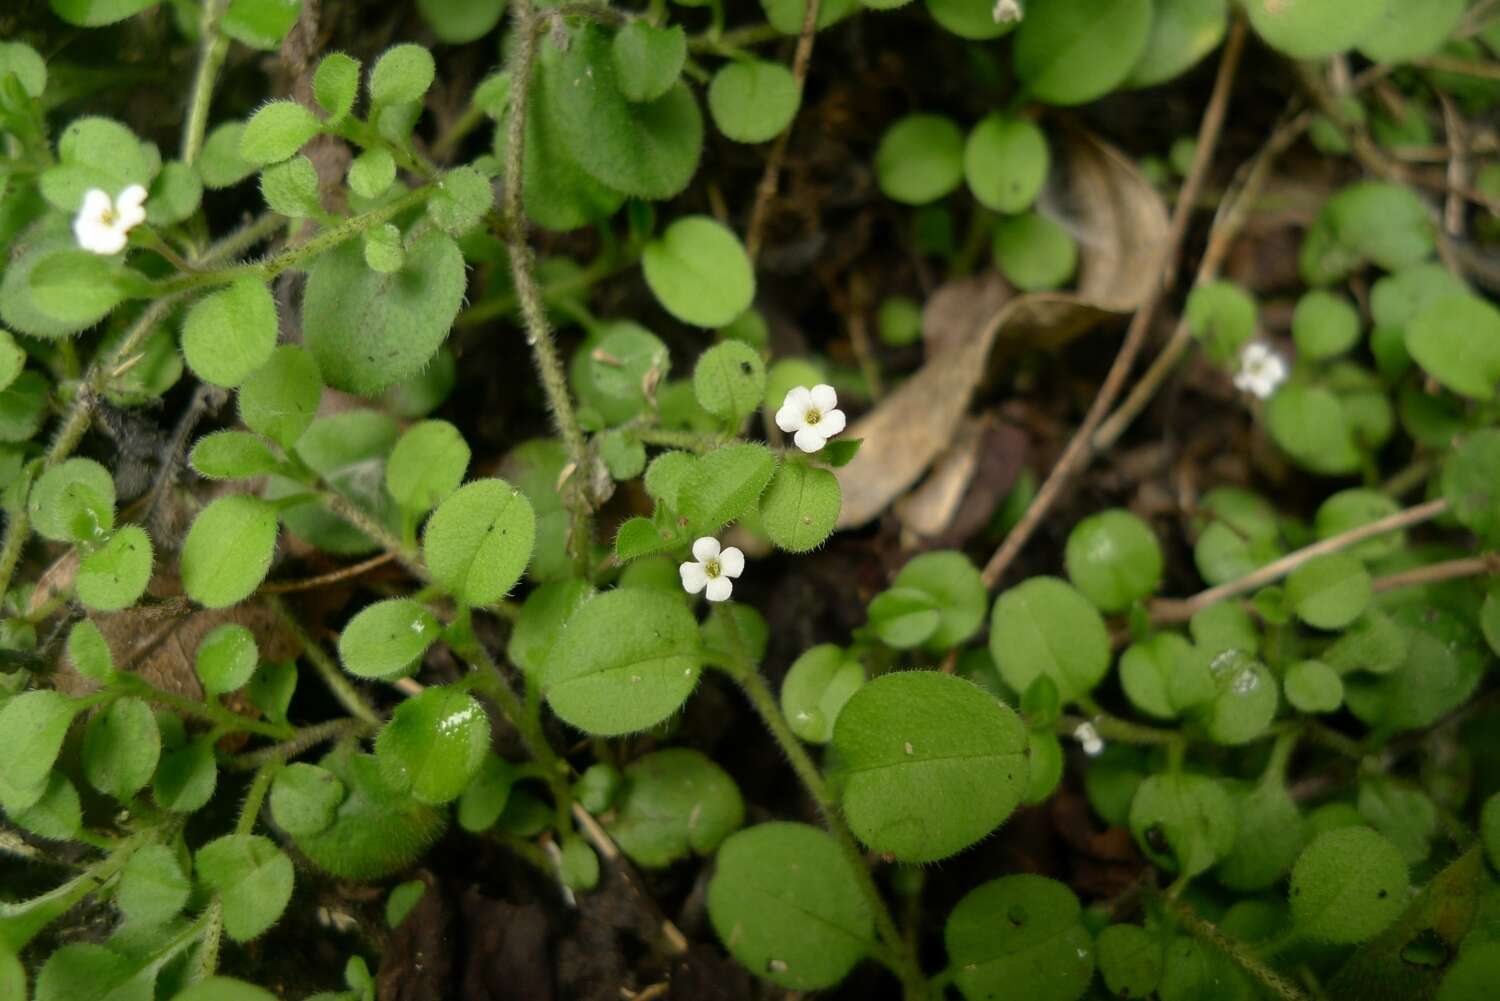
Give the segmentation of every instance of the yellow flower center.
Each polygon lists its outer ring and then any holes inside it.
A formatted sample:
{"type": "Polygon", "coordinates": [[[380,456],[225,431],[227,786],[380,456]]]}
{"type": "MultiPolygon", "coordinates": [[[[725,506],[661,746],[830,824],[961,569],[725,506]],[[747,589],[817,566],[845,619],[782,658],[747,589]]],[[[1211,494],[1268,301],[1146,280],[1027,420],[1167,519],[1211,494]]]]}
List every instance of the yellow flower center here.
{"type": "Polygon", "coordinates": [[[804,422],[808,425],[816,425],[822,420],[822,414],[819,410],[814,408],[807,411],[804,418],[804,422]]]}
{"type": "Polygon", "coordinates": [[[719,560],[713,559],[708,561],[704,565],[704,569],[706,576],[710,579],[717,579],[721,574],[721,568],[719,560]]]}

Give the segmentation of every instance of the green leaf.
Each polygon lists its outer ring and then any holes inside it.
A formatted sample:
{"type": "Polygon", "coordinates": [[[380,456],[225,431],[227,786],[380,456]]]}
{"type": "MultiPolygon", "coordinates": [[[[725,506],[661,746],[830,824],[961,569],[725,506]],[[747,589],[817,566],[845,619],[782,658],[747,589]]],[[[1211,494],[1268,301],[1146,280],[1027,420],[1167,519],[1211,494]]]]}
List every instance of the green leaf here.
{"type": "Polygon", "coordinates": [[[570,380],[582,403],[594,407],[609,425],[624,424],[637,416],[648,406],[649,398],[671,367],[669,351],[665,344],[650,331],[630,321],[614,321],[600,325],[595,336],[584,341],[570,364],[570,380]]]}
{"type": "Polygon", "coordinates": [[[1344,693],[1343,682],[1335,670],[1319,660],[1302,660],[1287,669],[1283,684],[1288,701],[1298,711],[1310,714],[1335,712],[1342,705],[1344,693]]]}
{"type": "MultiPolygon", "coordinates": [[[[785,35],[798,36],[806,19],[806,0],[759,0],[771,26],[785,35]]],[[[816,24],[817,30],[821,30],[838,22],[857,9],[857,0],[828,0],[819,6],[816,24]]]]}
{"type": "Polygon", "coordinates": [[[1100,932],[1095,944],[1099,971],[1106,987],[1112,995],[1122,998],[1147,998],[1156,990],[1162,975],[1165,957],[1163,941],[1140,926],[1132,924],[1112,924],[1100,932]]]}
{"type": "Polygon", "coordinates": [[[788,462],[781,465],[760,500],[760,514],[764,531],[779,548],[794,553],[808,552],[825,542],[834,529],[840,511],[841,493],[837,478],[827,470],[795,462],[788,462]]]}
{"type": "Polygon", "coordinates": [[[1296,59],[1305,60],[1321,59],[1341,53],[1353,47],[1377,27],[1385,15],[1385,4],[1370,4],[1365,0],[1326,0],[1317,4],[1283,3],[1278,0],[1245,0],[1244,4],[1251,24],[1259,35],[1274,48],[1296,59]]]}
{"type": "Polygon", "coordinates": [[[351,190],[362,198],[375,199],[386,193],[395,181],[396,167],[394,159],[390,152],[382,147],[373,147],[359,154],[350,164],[347,174],[347,181],[351,190]]]}
{"type": "Polygon", "coordinates": [[[197,473],[209,479],[248,479],[286,472],[286,467],[259,436],[244,431],[226,430],[212,433],[198,440],[189,456],[189,462],[197,473]]]}
{"type": "Polygon", "coordinates": [[[16,343],[14,335],[0,327],[0,392],[9,387],[22,374],[27,358],[26,352],[16,343]]]}
{"type": "Polygon", "coordinates": [[[292,345],[276,347],[267,362],[244,380],[237,393],[240,417],[247,427],[270,438],[286,449],[291,449],[312,423],[321,398],[322,382],[316,362],[306,350],[292,345]]]}
{"type": "Polygon", "coordinates": [[[187,534],[180,558],[180,567],[184,589],[189,597],[208,608],[224,608],[242,601],[255,591],[267,574],[273,557],[278,533],[276,510],[266,501],[247,495],[227,495],[214,500],[198,514],[187,534]]]}
{"type": "Polygon", "coordinates": [[[385,913],[386,923],[389,928],[394,929],[401,925],[427,892],[427,884],[418,878],[401,883],[392,888],[387,898],[385,913]]]}
{"type": "Polygon", "coordinates": [[[614,36],[611,46],[620,91],[627,100],[634,103],[650,102],[662,97],[680,77],[687,53],[686,35],[681,25],[655,26],[642,19],[635,19],[627,22],[614,36]]]}
{"type": "Polygon", "coordinates": [[[1338,398],[1328,389],[1292,382],[1283,387],[1267,402],[1265,412],[1266,429],[1272,438],[1297,464],[1313,473],[1336,476],[1351,473],[1360,467],[1360,454],[1347,418],[1338,398]]]}
{"type": "Polygon", "coordinates": [[[587,601],[567,622],[549,653],[543,686],[548,703],[561,719],[590,734],[612,736],[639,731],[656,725],[678,709],[695,687],[700,669],[698,626],[677,595],[638,589],[608,591],[587,601]]]}
{"type": "Polygon", "coordinates": [[[1158,719],[1172,719],[1178,715],[1169,695],[1169,680],[1178,672],[1183,661],[1193,653],[1193,647],[1186,639],[1175,633],[1162,632],[1132,645],[1121,655],[1119,671],[1121,684],[1128,699],[1139,710],[1158,719]]]}
{"type": "Polygon", "coordinates": [[[1287,598],[1301,620],[1317,628],[1328,630],[1339,629],[1352,623],[1367,607],[1372,597],[1371,580],[1368,572],[1360,561],[1346,553],[1331,553],[1310,560],[1292,572],[1286,583],[1287,598]]]}
{"type": "Polygon", "coordinates": [[[430,420],[411,425],[397,442],[388,459],[385,472],[386,486],[391,495],[404,510],[417,514],[425,513],[455,491],[462,482],[470,460],[470,449],[461,432],[447,421],[430,420]]]}
{"type": "Polygon", "coordinates": [[[52,690],[35,690],[17,695],[0,704],[0,745],[8,749],[0,770],[0,806],[8,812],[23,810],[39,801],[47,790],[48,777],[73,719],[82,705],[52,690]]]}
{"type": "Polygon", "coordinates": [[[1205,776],[1187,773],[1168,773],[1149,776],[1140,784],[1130,805],[1129,826],[1141,851],[1156,864],[1166,870],[1189,876],[1203,872],[1233,851],[1236,834],[1236,813],[1233,801],[1220,783],[1205,776]]]}
{"type": "Polygon", "coordinates": [[[596,445],[599,456],[613,479],[623,482],[641,475],[646,465],[646,453],[644,445],[638,438],[618,429],[612,429],[596,436],[596,445]]]}
{"type": "Polygon", "coordinates": [[[203,186],[197,172],[192,168],[178,161],[171,161],[164,165],[152,184],[146,205],[147,221],[153,226],[167,226],[182,222],[191,217],[197,210],[201,202],[203,186]]]}
{"type": "Polygon", "coordinates": [[[301,0],[231,0],[220,24],[221,28],[228,36],[249,46],[269,51],[277,49],[298,18],[301,8],[301,0]]]}
{"type": "Polygon", "coordinates": [[[739,443],[722,447],[696,459],[682,482],[676,506],[697,534],[710,534],[744,514],[762,495],[776,471],[776,458],[765,446],[754,443],[739,443]]]}
{"type": "Polygon", "coordinates": [[[352,674],[365,678],[390,679],[407,674],[438,636],[441,628],[436,619],[419,604],[409,599],[396,598],[377,602],[360,611],[346,625],[339,638],[338,649],[343,667],[352,674]]]}
{"type": "Polygon", "coordinates": [[[925,591],[914,588],[893,586],[875,597],[870,603],[868,608],[870,627],[884,644],[897,649],[911,649],[924,643],[934,635],[941,621],[938,599],[925,591]]]}
{"type": "MultiPolygon", "coordinates": [[[[1399,503],[1386,493],[1374,489],[1352,488],[1332,495],[1320,505],[1314,519],[1314,529],[1319,540],[1328,539],[1398,513],[1400,509],[1399,503]]],[[[1378,560],[1393,554],[1405,545],[1405,531],[1396,530],[1342,550],[1364,561],[1378,560]]]]}
{"type": "Polygon", "coordinates": [[[286,160],[298,152],[300,148],[321,131],[321,123],[306,108],[292,100],[273,100],[261,106],[247,122],[240,137],[238,154],[248,164],[262,166],[286,160]]]}
{"type": "Polygon", "coordinates": [[[1378,831],[1389,838],[1410,865],[1426,861],[1431,854],[1433,838],[1438,834],[1439,819],[1436,805],[1423,791],[1404,786],[1385,776],[1374,775],[1361,778],[1357,799],[1358,812],[1378,831]]]}
{"type": "Polygon", "coordinates": [[[1036,98],[1053,105],[1076,105],[1093,101],[1121,85],[1146,50],[1153,13],[1151,0],[1104,0],[1086,6],[1068,3],[1036,4],[1028,7],[1016,35],[1014,47],[1015,74],[1036,98]]]}
{"type": "Polygon", "coordinates": [[[390,47],[377,59],[371,70],[369,81],[369,94],[373,106],[418,102],[430,87],[435,77],[435,64],[431,53],[420,45],[405,43],[390,47]]]}
{"type": "Polygon", "coordinates": [[[427,216],[441,229],[455,237],[462,235],[475,228],[493,205],[494,193],[489,180],[472,166],[461,166],[445,172],[437,183],[433,194],[427,202],[427,216]]]}
{"type": "Polygon", "coordinates": [[[59,250],[42,256],[31,266],[28,277],[31,302],[49,321],[77,329],[92,325],[102,319],[127,298],[126,274],[118,255],[112,257],[81,250],[59,250]]]}
{"type": "Polygon", "coordinates": [[[758,143],[770,140],[786,129],[794,118],[801,100],[801,91],[791,71],[780,63],[758,60],[728,62],[714,75],[708,90],[709,111],[720,131],[734,142],[758,143]]]}
{"type": "Polygon", "coordinates": [[[199,643],[195,657],[195,670],[207,695],[219,695],[235,691],[249,682],[259,662],[259,650],[252,632],[244,626],[237,623],[225,623],[208,632],[199,643]]]}
{"type": "Polygon", "coordinates": [[[207,804],[216,789],[217,773],[212,734],[179,747],[166,749],[163,753],[153,781],[153,796],[159,806],[166,810],[182,814],[193,813],[207,804]]]}
{"type": "Polygon", "coordinates": [[[781,711],[792,731],[800,738],[811,743],[828,743],[833,737],[834,727],[840,713],[849,699],[866,682],[863,665],[841,648],[833,644],[821,644],[806,651],[793,662],[783,682],[780,697],[781,711]]]}
{"type": "Polygon", "coordinates": [[[376,739],[375,752],[383,777],[393,789],[407,793],[420,802],[439,805],[458,798],[478,771],[490,742],[490,721],[479,703],[465,691],[441,686],[429,688],[401,703],[376,739]]]}
{"type": "Polygon", "coordinates": [[[218,385],[233,388],[268,361],[276,345],[278,326],[276,304],[268,287],[256,277],[246,276],[198,301],[188,312],[183,322],[182,345],[188,364],[201,379],[218,385]]]}
{"type": "Polygon", "coordinates": [[[693,854],[709,855],[744,822],[745,807],[739,791],[731,777],[703,753],[689,748],[670,748],[643,756],[624,768],[624,783],[612,818],[605,826],[624,852],[641,867],[660,868],[693,854]]]}
{"type": "Polygon", "coordinates": [[[66,648],[68,657],[80,675],[92,681],[105,683],[113,678],[115,671],[111,652],[101,630],[92,620],[84,619],[76,623],[69,632],[66,648]]]}
{"type": "Polygon", "coordinates": [[[148,966],[143,969],[141,964],[101,945],[90,943],[70,943],[59,948],[50,955],[37,974],[34,1001],[152,1001],[155,995],[155,966],[148,966]]]}
{"type": "Polygon", "coordinates": [[[874,166],[881,191],[889,198],[908,205],[924,205],[937,201],[956,189],[964,179],[964,137],[957,125],[948,117],[924,113],[906,115],[886,130],[876,151],[874,166]]]}
{"type": "Polygon", "coordinates": [[[1223,40],[1229,26],[1229,5],[1227,0],[1156,0],[1150,31],[1144,50],[1125,80],[1125,86],[1136,88],[1156,86],[1181,75],[1217,48],[1223,40]]]}
{"type": "Polygon", "coordinates": [[[245,123],[237,121],[226,121],[211,129],[205,139],[202,150],[194,165],[207,189],[223,189],[235,185],[255,172],[256,166],[240,156],[240,145],[243,139],[245,123]]]}
{"type": "Polygon", "coordinates": [[[1074,586],[1104,612],[1122,612],[1134,603],[1150,596],[1160,584],[1165,560],[1159,543],[1149,524],[1125,509],[1110,509],[1091,516],[1078,523],[1068,537],[1065,559],[1068,575],[1074,586]]]}
{"type": "Polygon", "coordinates": [[[313,76],[313,90],[314,98],[327,114],[331,124],[340,121],[352,110],[357,95],[361,64],[358,60],[342,52],[331,52],[320,60],[313,76]]]}
{"type": "Polygon", "coordinates": [[[1489,428],[1470,434],[1448,458],[1444,466],[1441,481],[1442,494],[1450,503],[1454,516],[1462,525],[1491,544],[1500,539],[1500,467],[1500,430],[1489,428]]]}
{"type": "MultiPolygon", "coordinates": [[[[1262,736],[1273,720],[1278,707],[1278,690],[1275,678],[1264,664],[1238,649],[1224,651],[1209,657],[1207,669],[1214,688],[1211,699],[1202,711],[1202,721],[1210,739],[1223,745],[1241,745],[1262,736]]],[[[1184,709],[1178,688],[1173,687],[1169,691],[1180,697],[1173,703],[1184,709]]]]}
{"type": "Polygon", "coordinates": [[[1396,846],[1376,831],[1362,827],[1349,827],[1324,832],[1316,837],[1298,858],[1292,872],[1289,894],[1293,920],[1299,933],[1313,940],[1338,944],[1352,944],[1374,937],[1394,921],[1405,905],[1410,882],[1406,864],[1396,846]]]}
{"type": "Polygon", "coordinates": [[[1493,988],[1500,976],[1500,943],[1479,941],[1471,945],[1466,945],[1454,960],[1442,980],[1435,1001],[1482,1001],[1493,988]]]}
{"type": "Polygon", "coordinates": [[[122,872],[116,895],[116,904],[128,920],[145,925],[156,925],[176,916],[187,903],[191,885],[174,850],[165,844],[151,844],[143,847],[131,855],[122,872]]]}
{"type": "Polygon", "coordinates": [[[1332,358],[1351,350],[1359,340],[1360,322],[1358,313],[1352,305],[1341,296],[1322,290],[1313,290],[1304,295],[1299,301],[1293,316],[1293,336],[1300,357],[1315,360],[1332,358]]]}
{"type": "Polygon", "coordinates": [[[978,632],[983,621],[988,598],[987,590],[978,571],[965,555],[957,551],[936,551],[919,555],[908,562],[894,579],[892,587],[919,591],[931,598],[938,613],[937,626],[926,639],[928,650],[945,651],[957,646],[978,632]]]}
{"type": "Polygon", "coordinates": [[[1405,344],[1412,358],[1430,375],[1448,389],[1472,399],[1489,400],[1494,397],[1496,384],[1500,382],[1500,310],[1477,296],[1462,294],[1441,298],[1424,305],[1406,328],[1405,344]]]}
{"type": "Polygon", "coordinates": [[[1065,703],[1089,692],[1103,678],[1110,664],[1110,645],[1107,630],[1096,608],[1074,588],[1059,579],[1038,576],[1000,594],[991,614],[990,649],[1004,681],[1017,691],[1024,691],[1038,675],[1047,674],[1057,685],[1065,703]]]}
{"type": "Polygon", "coordinates": [[[423,18],[438,39],[449,44],[465,44],[487,35],[498,23],[505,7],[505,0],[418,0],[417,7],[423,18]]]}
{"type": "Polygon", "coordinates": [[[225,932],[235,941],[242,942],[256,938],[271,927],[280,917],[291,897],[294,881],[292,861],[267,838],[248,834],[232,834],[211,841],[197,851],[195,865],[199,879],[221,900],[225,932]]]}
{"type": "MultiPolygon", "coordinates": [[[[1300,262],[1302,274],[1312,284],[1333,284],[1368,261],[1392,273],[1422,263],[1434,253],[1435,227],[1422,200],[1408,188],[1390,182],[1364,181],[1347,186],[1327,201],[1304,240],[1300,262]]],[[[1335,0],[1339,6],[1350,0],[1335,0]]],[[[1362,5],[1364,0],[1351,1],[1362,5]]]]}
{"type": "Polygon", "coordinates": [[[55,207],[71,214],[81,207],[86,191],[92,188],[103,188],[111,197],[117,197],[128,185],[137,184],[148,187],[160,167],[160,156],[155,147],[141,141],[129,127],[111,119],[95,116],[82,116],[72,120],[57,139],[58,164],[44,170],[40,176],[40,193],[55,207]]]}
{"type": "Polygon", "coordinates": [[[150,706],[140,698],[128,697],[115,700],[89,720],[84,732],[82,759],[85,776],[96,789],[124,802],[149,783],[159,760],[161,748],[160,731],[150,706]]]}
{"type": "Polygon", "coordinates": [[[364,237],[364,258],[366,263],[372,270],[385,274],[400,270],[405,261],[405,252],[400,230],[392,224],[384,224],[368,231],[364,237]]]}
{"type": "Polygon", "coordinates": [[[1058,288],[1071,280],[1077,268],[1078,258],[1078,244],[1069,231],[1059,222],[1033,211],[1002,219],[996,226],[992,247],[997,266],[1008,281],[1023,291],[1043,291],[1058,288]]]}
{"type": "MultiPolygon", "coordinates": [[[[924,0],[927,10],[938,24],[947,31],[962,38],[974,40],[985,40],[999,37],[1012,31],[1019,22],[1011,20],[996,20],[993,13],[995,5],[984,0],[924,0]]],[[[879,9],[901,5],[891,0],[864,0],[866,6],[879,9]]]]}
{"type": "MultiPolygon", "coordinates": [[[[614,214],[624,201],[624,194],[606,185],[584,170],[564,138],[560,120],[550,110],[555,106],[551,94],[572,84],[554,59],[542,59],[537,68],[528,105],[531,110],[526,119],[523,172],[523,194],[527,215],[540,226],[555,230],[571,230],[614,214]]],[[[495,143],[497,157],[504,154],[505,129],[496,129],[495,143]]]]}
{"type": "Polygon", "coordinates": [[[338,777],[326,769],[307,763],[292,763],[278,771],[272,785],[269,798],[271,812],[277,826],[294,836],[315,834],[326,829],[333,823],[338,807],[346,795],[345,787],[338,777]]]}
{"type": "Polygon", "coordinates": [[[1058,881],[1024,873],[983,883],[958,902],[945,923],[944,941],[957,988],[968,1001],[980,1001],[1007,996],[1024,997],[1031,1001],[1075,1001],[1086,991],[1094,972],[1094,946],[1088,930],[1083,926],[1081,906],[1072,891],[1058,881]]]}
{"type": "Polygon", "coordinates": [[[36,372],[23,371],[10,386],[0,392],[0,441],[15,443],[25,442],[32,438],[40,428],[47,414],[50,387],[46,379],[36,372]]]}
{"type": "Polygon", "coordinates": [[[224,976],[215,975],[198,982],[172,997],[172,1001],[276,1001],[275,996],[258,986],[224,976]]]}
{"type": "Polygon", "coordinates": [[[424,559],[435,580],[467,605],[487,605],[502,598],[520,578],[531,556],[535,538],[535,514],[524,494],[504,480],[492,478],[469,483],[447,497],[428,520],[423,539],[424,559]]]}
{"type": "Polygon", "coordinates": [[[463,792],[459,802],[458,817],[460,826],[469,831],[479,833],[489,830],[498,822],[509,800],[512,787],[522,777],[515,767],[491,752],[486,752],[474,777],[463,792]]]}
{"type": "Polygon", "coordinates": [[[702,116],[689,89],[678,81],[660,97],[647,103],[629,103],[618,80],[610,34],[601,27],[590,24],[578,28],[558,62],[558,80],[564,84],[548,88],[550,111],[561,137],[580,167],[599,182],[624,194],[651,200],[671,199],[685,189],[697,169],[703,141],[702,116]]]}
{"type": "Polygon", "coordinates": [[[595,592],[587,581],[570,578],[544,584],[531,592],[522,606],[513,628],[507,648],[509,659],[531,679],[541,680],[548,656],[559,633],[567,621],[595,592]]]}
{"type": "Polygon", "coordinates": [[[851,829],[869,848],[907,862],[928,862],[945,858],[982,839],[1009,816],[1019,802],[1027,782],[1026,731],[1014,712],[973,684],[939,672],[913,671],[883,675],[860,688],[845,704],[834,726],[833,744],[842,766],[842,808],[851,829]]]}
{"type": "Polygon", "coordinates": [[[1044,184],[1050,167],[1050,154],[1044,133],[1031,121],[993,112],[978,123],[969,133],[964,150],[964,173],[969,189],[982,205],[1001,213],[1013,214],[1025,211],[1034,203],[1044,184]]]}
{"type": "Polygon", "coordinates": [[[758,353],[739,341],[725,341],[710,348],[701,355],[694,369],[693,388],[695,396],[704,410],[737,426],[744,418],[758,409],[764,398],[766,379],[765,367],[758,353]]]}
{"type": "Polygon", "coordinates": [[[146,531],[137,525],[126,525],[112,535],[108,541],[82,558],[75,584],[77,596],[89,609],[104,612],[118,611],[134,605],[144,592],[150,580],[153,561],[153,549],[146,531]]]}
{"type": "Polygon", "coordinates": [[[270,210],[291,218],[318,217],[322,212],[319,190],[319,182],[314,165],[307,156],[298,154],[281,163],[267,167],[261,173],[260,188],[263,199],[270,210]]]}
{"type": "Polygon", "coordinates": [[[747,970],[779,986],[798,991],[817,990],[837,984],[874,946],[873,915],[850,864],[830,835],[808,825],[778,822],[759,825],[730,836],[720,848],[707,894],[709,917],[723,945],[747,970]]]}
{"type": "Polygon", "coordinates": [[[32,486],[27,502],[33,529],[45,538],[55,541],[93,542],[102,539],[113,529],[116,494],[113,479],[103,466],[89,459],[71,458],[46,470],[32,486]]]}
{"type": "Polygon", "coordinates": [[[26,95],[31,98],[40,98],[45,90],[47,79],[47,72],[45,60],[35,49],[22,41],[0,43],[0,81],[10,74],[16,77],[26,95]]]}
{"type": "Polygon", "coordinates": [[[709,328],[720,327],[732,321],[751,305],[755,289],[755,280],[748,256],[738,238],[726,227],[709,217],[691,216],[676,221],[644,248],[642,264],[647,283],[658,300],[671,314],[686,323],[709,328]]]}
{"type": "Polygon", "coordinates": [[[348,791],[338,808],[333,824],[315,834],[294,837],[297,847],[317,866],[341,878],[366,881],[381,879],[407,868],[428,850],[442,833],[446,823],[446,813],[390,788],[382,777],[381,770],[373,755],[337,750],[321,759],[319,766],[335,774],[348,791]]]}
{"type": "Polygon", "coordinates": [[[922,320],[921,307],[915,300],[902,296],[891,296],[882,301],[877,316],[877,334],[883,342],[894,347],[910,346],[922,340],[922,320]]]}
{"type": "Polygon", "coordinates": [[[80,798],[72,782],[59,771],[53,771],[48,778],[44,791],[37,801],[23,810],[17,810],[9,817],[18,826],[39,837],[54,841],[75,840],[82,825],[82,811],[80,798]]]}
{"type": "Polygon", "coordinates": [[[360,242],[351,240],[318,257],[309,271],[303,301],[305,341],[330,386],[370,397],[422,370],[443,343],[460,308],[466,287],[463,256],[451,238],[431,229],[407,246],[404,268],[385,275],[366,267],[360,242]]]}
{"type": "Polygon", "coordinates": [[[1214,874],[1223,885],[1237,892],[1246,894],[1267,889],[1286,875],[1304,846],[1307,836],[1306,826],[1280,775],[1272,772],[1251,789],[1235,791],[1236,829],[1234,847],[1218,864],[1214,874]]]}

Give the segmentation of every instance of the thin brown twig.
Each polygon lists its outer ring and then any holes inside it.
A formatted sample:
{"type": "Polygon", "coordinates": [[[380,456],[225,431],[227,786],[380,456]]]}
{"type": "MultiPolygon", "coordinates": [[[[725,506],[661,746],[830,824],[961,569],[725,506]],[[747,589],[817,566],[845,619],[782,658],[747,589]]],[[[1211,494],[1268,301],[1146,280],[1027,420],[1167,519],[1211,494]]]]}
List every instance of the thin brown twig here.
{"type": "Polygon", "coordinates": [[[353,565],[312,577],[293,580],[267,582],[258,589],[262,594],[279,594],[310,590],[336,583],[358,576],[394,560],[396,556],[395,552],[387,551],[374,557],[353,565]]]}
{"type": "Polygon", "coordinates": [[[1210,588],[1186,599],[1170,599],[1153,602],[1151,606],[1152,622],[1167,623],[1187,621],[1197,612],[1222,601],[1240,596],[1277,581],[1314,558],[1344,550],[1365,541],[1429,521],[1447,512],[1449,508],[1448,500],[1442,498],[1423,503],[1323,540],[1298,550],[1238,579],[1210,588]]]}
{"type": "Polygon", "coordinates": [[[1423,566],[1377,578],[1373,582],[1373,590],[1378,593],[1409,587],[1432,584],[1478,576],[1500,574],[1500,554],[1490,553],[1481,556],[1457,559],[1423,566]]]}
{"type": "Polygon", "coordinates": [[[1426,69],[1489,80],[1500,80],[1500,64],[1442,56],[1434,56],[1412,61],[1411,65],[1426,69]]]}
{"type": "Polygon", "coordinates": [[[983,580],[992,589],[1044,519],[1069,479],[1086,465],[1094,455],[1091,439],[1124,387],[1175,271],[1187,228],[1217,147],[1246,37],[1245,21],[1237,19],[1224,49],[1214,87],[1199,128],[1196,154],[1174,210],[1166,248],[1164,274],[1137,310],[1120,349],[1082,423],[1019,523],[1013,528],[984,569],[983,580]]]}
{"type": "MultiPolygon", "coordinates": [[[[752,262],[756,261],[761,246],[766,218],[771,201],[778,191],[780,172],[785,158],[790,136],[796,122],[796,114],[777,138],[758,185],[747,231],[746,242],[747,252],[752,262]]],[[[799,106],[810,64],[821,4],[821,0],[805,0],[804,17],[793,61],[793,76],[799,95],[799,106]]]]}

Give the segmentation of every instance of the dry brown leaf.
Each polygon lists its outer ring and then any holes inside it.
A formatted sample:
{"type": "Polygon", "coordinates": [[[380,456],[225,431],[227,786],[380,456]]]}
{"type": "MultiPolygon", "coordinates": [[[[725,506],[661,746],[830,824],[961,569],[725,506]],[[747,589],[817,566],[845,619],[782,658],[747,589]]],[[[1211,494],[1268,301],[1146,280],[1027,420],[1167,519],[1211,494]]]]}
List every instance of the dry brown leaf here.
{"type": "Polygon", "coordinates": [[[959,546],[988,522],[995,508],[1014,485],[1024,465],[1029,440],[1020,429],[989,416],[964,418],[954,443],[937,458],[931,471],[918,487],[897,500],[893,509],[903,528],[903,544],[908,550],[923,545],[959,546]]]}
{"type": "Polygon", "coordinates": [[[1066,191],[1058,206],[1081,243],[1078,291],[1016,295],[995,275],[960,280],[937,290],[924,311],[923,326],[928,359],[921,369],[848,430],[849,436],[866,440],[854,460],[836,472],[844,495],[838,528],[856,527],[870,521],[918,480],[938,456],[953,443],[973,395],[993,365],[1021,349],[1061,347],[1111,315],[1131,312],[1144,300],[1161,273],[1168,239],[1169,220],[1163,201],[1123,154],[1096,138],[1080,133],[1069,144],[1066,191]]]}

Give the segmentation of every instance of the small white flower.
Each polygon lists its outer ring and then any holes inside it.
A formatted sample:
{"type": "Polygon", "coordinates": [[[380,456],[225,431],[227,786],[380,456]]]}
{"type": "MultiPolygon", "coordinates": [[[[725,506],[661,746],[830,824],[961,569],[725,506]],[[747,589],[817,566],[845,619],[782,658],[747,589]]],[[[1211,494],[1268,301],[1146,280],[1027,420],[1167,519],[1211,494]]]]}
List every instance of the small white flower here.
{"type": "Polygon", "coordinates": [[[1024,12],[1018,0],[996,0],[992,13],[992,18],[995,23],[1002,24],[1018,22],[1024,18],[1024,12]]]}
{"type": "Polygon", "coordinates": [[[738,578],[744,570],[745,559],[741,550],[735,547],[721,549],[719,541],[711,537],[701,537],[693,544],[692,551],[695,561],[682,563],[679,568],[683,587],[690,595],[705,591],[708,601],[719,602],[728,600],[732,591],[732,578],[738,578]]]}
{"type": "Polygon", "coordinates": [[[1289,367],[1285,358],[1265,341],[1252,341],[1243,347],[1240,357],[1240,368],[1233,380],[1235,388],[1250,393],[1261,399],[1268,399],[1288,379],[1289,367]]]}
{"type": "Polygon", "coordinates": [[[1086,755],[1093,757],[1097,756],[1104,750],[1105,744],[1103,740],[1099,735],[1095,726],[1090,722],[1085,721],[1077,726],[1073,733],[1074,739],[1078,741],[1086,755]]]}
{"type": "Polygon", "coordinates": [[[794,433],[795,446],[807,453],[814,453],[822,449],[828,439],[845,429],[845,415],[837,408],[837,397],[834,388],[824,383],[810,388],[801,385],[789,391],[775,417],[778,426],[784,433],[794,433]]]}
{"type": "Polygon", "coordinates": [[[139,184],[128,186],[114,201],[106,191],[96,188],[88,190],[73,226],[79,246],[96,254],[111,255],[119,253],[126,247],[129,231],[145,220],[144,202],[147,195],[146,189],[139,184]]]}

